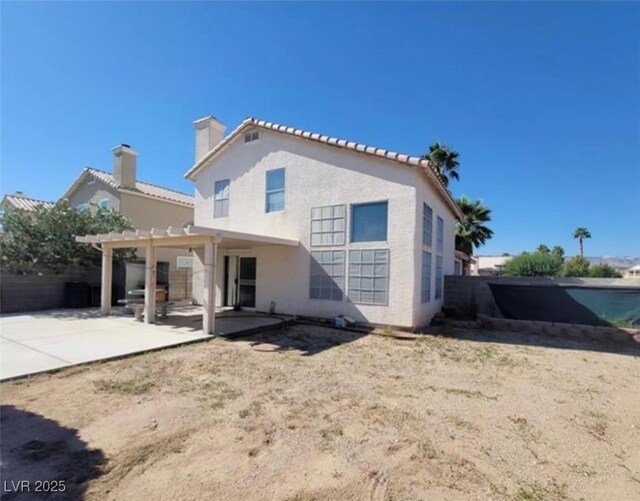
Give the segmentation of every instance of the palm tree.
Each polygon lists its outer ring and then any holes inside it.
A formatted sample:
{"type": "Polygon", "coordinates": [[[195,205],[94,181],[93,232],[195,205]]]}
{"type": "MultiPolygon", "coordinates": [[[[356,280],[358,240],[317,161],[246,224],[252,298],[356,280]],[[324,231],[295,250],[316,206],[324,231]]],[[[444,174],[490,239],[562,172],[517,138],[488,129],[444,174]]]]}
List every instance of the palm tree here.
{"type": "Polygon", "coordinates": [[[484,224],[491,221],[491,210],[479,200],[473,201],[463,196],[456,201],[463,214],[463,218],[458,222],[456,233],[456,249],[466,253],[471,256],[474,249],[482,245],[493,236],[493,231],[484,224]]]}
{"type": "Polygon", "coordinates": [[[536,252],[546,254],[550,253],[550,251],[549,247],[544,244],[542,244],[537,247],[536,252]]]}
{"type": "Polygon", "coordinates": [[[584,256],[583,251],[583,240],[591,238],[591,235],[588,229],[583,227],[578,227],[575,231],[573,235],[573,238],[575,238],[579,240],[580,251],[580,255],[583,259],[584,256]]]}
{"type": "Polygon", "coordinates": [[[458,168],[460,164],[458,159],[459,157],[459,153],[444,145],[437,141],[429,146],[429,151],[421,158],[429,160],[433,168],[440,176],[446,186],[448,186],[450,179],[458,180],[459,178],[458,168]]]}
{"type": "Polygon", "coordinates": [[[561,258],[563,258],[565,253],[564,249],[560,246],[554,246],[552,250],[551,249],[551,254],[561,258]]]}

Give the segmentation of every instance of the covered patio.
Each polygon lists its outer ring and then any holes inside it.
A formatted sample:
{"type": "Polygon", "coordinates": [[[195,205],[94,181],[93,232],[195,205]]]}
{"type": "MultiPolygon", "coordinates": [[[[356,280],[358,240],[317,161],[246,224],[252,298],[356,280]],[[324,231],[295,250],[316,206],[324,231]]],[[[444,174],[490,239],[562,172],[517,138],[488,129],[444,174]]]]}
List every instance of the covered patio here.
{"type": "Polygon", "coordinates": [[[223,242],[229,247],[237,249],[251,249],[258,246],[299,246],[298,240],[189,225],[185,228],[171,227],[164,229],[139,230],[80,236],[75,237],[77,242],[91,245],[102,253],[101,306],[101,312],[105,315],[111,313],[113,250],[121,248],[145,248],[145,254],[144,323],[154,323],[156,308],[155,286],[156,282],[156,249],[164,247],[196,249],[204,249],[203,305],[202,322],[204,334],[215,334],[215,321],[217,257],[219,245],[223,242]]]}

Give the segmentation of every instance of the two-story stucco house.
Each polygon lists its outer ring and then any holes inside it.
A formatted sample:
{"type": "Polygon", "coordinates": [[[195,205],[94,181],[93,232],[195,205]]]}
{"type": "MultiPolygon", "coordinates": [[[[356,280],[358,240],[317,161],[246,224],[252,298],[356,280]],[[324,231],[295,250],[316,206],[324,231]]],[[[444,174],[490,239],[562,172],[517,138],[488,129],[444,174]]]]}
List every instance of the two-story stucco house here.
{"type": "MultiPolygon", "coordinates": [[[[74,206],[81,209],[94,205],[117,210],[132,221],[136,228],[148,230],[154,227],[175,225],[182,227],[193,223],[194,197],[180,192],[137,180],[137,152],[127,145],[120,145],[112,149],[114,162],[112,173],[86,167],[63,196],[74,206]]],[[[192,256],[189,249],[163,248],[157,253],[157,285],[168,289],[168,300],[192,299],[192,272],[191,268],[192,256]]],[[[145,261],[145,250],[140,247],[137,251],[138,261],[122,264],[113,275],[115,288],[114,299],[126,298],[126,292],[144,285],[145,261]]]]}
{"type": "MultiPolygon", "coordinates": [[[[185,175],[195,183],[195,227],[271,236],[298,241],[298,246],[261,245],[232,247],[218,244],[215,260],[215,306],[237,305],[258,310],[317,317],[349,316],[358,321],[412,328],[425,323],[442,307],[443,275],[454,273],[456,220],[461,216],[460,210],[445,186],[426,160],[251,118],[245,120],[225,138],[225,126],[213,117],[196,120],[196,162],[185,175]]],[[[197,249],[195,267],[202,271],[203,251],[197,249]]],[[[203,287],[194,280],[196,299],[203,287]]]]}

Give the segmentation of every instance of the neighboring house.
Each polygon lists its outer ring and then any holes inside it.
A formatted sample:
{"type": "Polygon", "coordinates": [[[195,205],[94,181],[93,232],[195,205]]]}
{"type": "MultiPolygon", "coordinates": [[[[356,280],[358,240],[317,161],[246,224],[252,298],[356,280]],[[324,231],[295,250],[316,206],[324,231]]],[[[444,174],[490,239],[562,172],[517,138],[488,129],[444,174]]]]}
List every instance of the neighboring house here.
{"type": "MultiPolygon", "coordinates": [[[[195,182],[195,226],[298,240],[299,246],[256,245],[235,247],[224,240],[218,245],[215,302],[217,306],[237,305],[258,310],[317,317],[344,315],[369,323],[414,327],[427,323],[442,306],[444,275],[454,273],[456,220],[462,216],[452,196],[426,160],[252,118],[245,119],[229,136],[224,137],[225,126],[210,116],[196,122],[196,162],[185,176],[195,182]]],[[[195,251],[198,270],[202,270],[203,251],[195,251]]],[[[203,289],[194,279],[195,296],[203,289]]]]}
{"type": "MultiPolygon", "coordinates": [[[[181,227],[193,223],[193,212],[194,200],[192,196],[148,183],[138,181],[136,177],[138,153],[127,145],[121,145],[112,149],[114,156],[114,168],[112,173],[86,167],[61,198],[67,198],[71,204],[79,209],[87,209],[92,205],[115,209],[131,220],[135,228],[146,230],[161,226],[176,226],[181,227]]],[[[168,287],[169,300],[191,299],[192,274],[191,269],[192,258],[189,249],[162,249],[157,256],[157,285],[168,287]]],[[[139,261],[128,263],[124,269],[114,274],[115,292],[115,299],[123,299],[128,291],[144,284],[144,249],[137,249],[139,261]]]]}
{"type": "Polygon", "coordinates": [[[640,265],[636,265],[627,269],[623,274],[624,278],[640,278],[640,265]]]}
{"type": "Polygon", "coordinates": [[[471,262],[470,271],[470,275],[493,276],[502,275],[504,272],[504,268],[507,262],[514,258],[511,256],[506,255],[498,256],[488,256],[473,256],[474,261],[471,262]]]}
{"type": "Polygon", "coordinates": [[[476,261],[475,258],[457,249],[455,252],[454,275],[470,275],[472,267],[474,266],[476,261]]]}
{"type": "Polygon", "coordinates": [[[38,200],[30,197],[19,191],[12,194],[5,195],[0,203],[0,210],[4,211],[12,209],[20,209],[27,212],[33,212],[36,208],[41,206],[46,208],[55,206],[55,202],[38,200]]]}

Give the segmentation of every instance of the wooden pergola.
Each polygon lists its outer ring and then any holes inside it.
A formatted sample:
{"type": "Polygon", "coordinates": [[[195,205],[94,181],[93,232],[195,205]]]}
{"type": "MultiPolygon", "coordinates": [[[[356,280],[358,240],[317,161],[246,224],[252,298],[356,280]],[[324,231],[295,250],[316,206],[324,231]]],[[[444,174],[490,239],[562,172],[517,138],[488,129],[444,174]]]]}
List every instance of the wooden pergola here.
{"type": "Polygon", "coordinates": [[[299,240],[203,227],[190,225],[186,227],[171,227],[164,229],[138,230],[91,235],[77,236],[76,242],[90,244],[102,252],[101,310],[106,316],[111,310],[113,249],[124,248],[146,248],[145,271],[144,321],[152,324],[155,316],[156,249],[162,247],[181,248],[204,248],[203,331],[208,334],[214,334],[215,323],[216,267],[218,246],[224,241],[228,246],[250,248],[267,245],[299,246],[299,240]]]}

